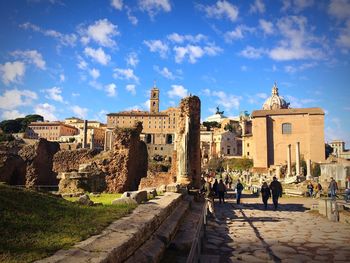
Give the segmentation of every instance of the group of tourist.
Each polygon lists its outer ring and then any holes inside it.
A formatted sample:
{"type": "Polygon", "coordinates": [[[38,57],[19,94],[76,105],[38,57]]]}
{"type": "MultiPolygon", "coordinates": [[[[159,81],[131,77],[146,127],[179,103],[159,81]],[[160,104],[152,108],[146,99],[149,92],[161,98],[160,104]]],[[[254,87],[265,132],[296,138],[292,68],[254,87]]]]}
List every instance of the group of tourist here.
{"type": "MultiPolygon", "coordinates": [[[[314,198],[316,197],[320,197],[323,192],[323,189],[321,184],[319,182],[315,187],[311,181],[307,184],[307,188],[308,194],[309,196],[314,198]]],[[[337,198],[338,187],[337,183],[333,177],[331,177],[330,180],[330,182],[328,186],[328,192],[330,198],[335,199],[337,198]]],[[[344,193],[344,197],[345,201],[349,201],[350,199],[350,181],[346,182],[346,188],[344,193]]]]}
{"type": "Polygon", "coordinates": [[[282,186],[280,182],[278,181],[276,177],[273,177],[273,181],[272,181],[269,186],[266,181],[264,182],[263,183],[260,192],[262,197],[263,205],[264,203],[264,208],[267,209],[268,200],[272,195],[273,206],[274,204],[274,210],[277,210],[278,206],[278,201],[279,197],[282,197],[282,186]]]}

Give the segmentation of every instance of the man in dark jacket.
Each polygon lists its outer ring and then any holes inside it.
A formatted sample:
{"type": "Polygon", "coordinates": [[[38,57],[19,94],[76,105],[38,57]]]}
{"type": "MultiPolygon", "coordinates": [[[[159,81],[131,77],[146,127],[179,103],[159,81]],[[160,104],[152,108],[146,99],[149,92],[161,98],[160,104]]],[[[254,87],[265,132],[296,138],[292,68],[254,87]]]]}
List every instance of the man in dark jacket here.
{"type": "Polygon", "coordinates": [[[278,198],[281,197],[282,197],[282,186],[280,182],[279,182],[275,176],[274,176],[272,181],[269,187],[272,193],[272,197],[274,206],[274,210],[276,210],[278,206],[278,198]]]}
{"type": "Polygon", "coordinates": [[[236,193],[237,204],[240,204],[241,195],[244,188],[239,179],[237,182],[236,188],[237,194],[236,193]]]}

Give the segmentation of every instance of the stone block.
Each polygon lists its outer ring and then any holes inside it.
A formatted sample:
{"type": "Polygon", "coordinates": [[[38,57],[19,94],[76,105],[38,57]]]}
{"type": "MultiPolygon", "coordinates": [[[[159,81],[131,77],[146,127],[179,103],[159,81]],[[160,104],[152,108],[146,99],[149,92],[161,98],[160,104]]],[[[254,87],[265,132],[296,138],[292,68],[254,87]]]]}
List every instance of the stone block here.
{"type": "Polygon", "coordinates": [[[83,194],[85,195],[80,196],[78,200],[77,199],[77,203],[83,205],[90,206],[94,205],[94,202],[90,200],[89,196],[87,194],[83,194]]]}
{"type": "Polygon", "coordinates": [[[146,202],[148,200],[147,191],[145,190],[142,190],[138,191],[132,191],[124,192],[122,196],[122,198],[128,197],[135,200],[138,204],[143,203],[141,202],[146,202]]]}
{"type": "Polygon", "coordinates": [[[157,196],[157,192],[155,188],[148,188],[144,189],[141,189],[147,191],[148,196],[151,198],[153,198],[157,196]]]}
{"type": "Polygon", "coordinates": [[[162,192],[166,192],[166,185],[162,185],[158,187],[157,190],[158,193],[162,192]]]}
{"type": "Polygon", "coordinates": [[[342,211],[339,214],[339,222],[343,223],[350,224],[350,212],[348,211],[344,211],[346,210],[342,211]]]}
{"type": "Polygon", "coordinates": [[[180,185],[176,183],[172,184],[170,184],[166,186],[166,192],[171,192],[178,193],[180,190],[180,185]]]}
{"type": "Polygon", "coordinates": [[[120,197],[122,198],[118,198],[112,201],[113,206],[114,205],[129,204],[137,204],[136,200],[133,199],[129,197],[120,197]]]}

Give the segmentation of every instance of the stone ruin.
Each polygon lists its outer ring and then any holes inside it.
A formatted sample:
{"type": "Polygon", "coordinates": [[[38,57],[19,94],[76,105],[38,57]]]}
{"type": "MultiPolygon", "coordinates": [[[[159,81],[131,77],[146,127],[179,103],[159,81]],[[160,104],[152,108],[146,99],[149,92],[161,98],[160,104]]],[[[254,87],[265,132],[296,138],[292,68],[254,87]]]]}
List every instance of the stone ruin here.
{"type": "Polygon", "coordinates": [[[166,173],[162,172],[156,173],[149,173],[146,178],[142,178],[140,188],[141,189],[145,187],[158,187],[162,185],[168,185],[175,182],[183,186],[193,186],[198,188],[200,185],[201,163],[200,148],[200,99],[196,96],[190,96],[181,100],[179,107],[179,120],[177,124],[177,130],[175,134],[175,145],[172,158],[171,171],[166,173]]]}
{"type": "Polygon", "coordinates": [[[61,151],[56,154],[54,158],[54,170],[60,174],[59,176],[62,181],[60,184],[60,192],[67,193],[71,191],[78,192],[83,189],[85,191],[100,192],[105,191],[113,193],[137,190],[140,183],[141,178],[147,176],[148,157],[147,150],[145,143],[140,140],[140,134],[142,130],[142,123],[136,123],[134,127],[130,128],[118,128],[113,131],[115,139],[113,149],[107,152],[99,152],[95,150],[81,149],[70,151],[61,151]],[[100,183],[100,178],[104,178],[104,184],[100,183]]]}
{"type": "Polygon", "coordinates": [[[24,144],[24,142],[16,141],[1,144],[0,153],[0,181],[13,185],[23,185],[28,188],[38,186],[36,185],[54,186],[58,184],[57,173],[53,171],[53,157],[60,149],[58,142],[50,142],[45,139],[40,139],[32,144],[24,144]]]}

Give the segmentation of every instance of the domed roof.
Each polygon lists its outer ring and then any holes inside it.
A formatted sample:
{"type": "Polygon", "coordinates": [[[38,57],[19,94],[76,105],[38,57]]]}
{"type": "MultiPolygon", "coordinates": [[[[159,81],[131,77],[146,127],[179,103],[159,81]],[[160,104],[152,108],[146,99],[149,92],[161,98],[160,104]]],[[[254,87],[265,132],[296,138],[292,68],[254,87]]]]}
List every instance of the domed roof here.
{"type": "Polygon", "coordinates": [[[268,110],[281,109],[285,109],[289,108],[290,103],[287,103],[284,99],[283,97],[279,96],[277,85],[276,83],[275,83],[272,89],[272,96],[267,99],[266,100],[263,105],[263,110],[268,110]]]}

